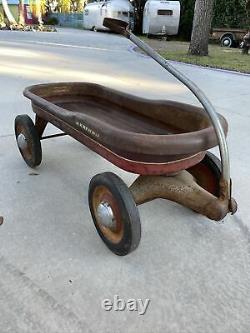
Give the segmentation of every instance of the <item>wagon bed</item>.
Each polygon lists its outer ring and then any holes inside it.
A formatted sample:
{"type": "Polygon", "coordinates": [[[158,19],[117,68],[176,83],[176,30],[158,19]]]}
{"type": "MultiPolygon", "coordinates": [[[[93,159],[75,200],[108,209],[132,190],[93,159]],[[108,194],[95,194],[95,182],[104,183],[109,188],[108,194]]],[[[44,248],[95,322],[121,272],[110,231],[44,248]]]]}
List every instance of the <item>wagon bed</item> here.
{"type": "MultiPolygon", "coordinates": [[[[206,150],[217,145],[217,139],[213,128],[205,112],[200,108],[177,102],[144,99],[117,91],[100,85],[89,83],[54,83],[56,84],[35,85],[25,89],[24,95],[31,99],[34,112],[41,118],[53,123],[62,130],[68,133],[116,165],[127,171],[142,174],[163,174],[175,172],[188,168],[203,159],[206,150]]],[[[227,130],[227,124],[224,118],[219,116],[226,134],[227,130]]]]}

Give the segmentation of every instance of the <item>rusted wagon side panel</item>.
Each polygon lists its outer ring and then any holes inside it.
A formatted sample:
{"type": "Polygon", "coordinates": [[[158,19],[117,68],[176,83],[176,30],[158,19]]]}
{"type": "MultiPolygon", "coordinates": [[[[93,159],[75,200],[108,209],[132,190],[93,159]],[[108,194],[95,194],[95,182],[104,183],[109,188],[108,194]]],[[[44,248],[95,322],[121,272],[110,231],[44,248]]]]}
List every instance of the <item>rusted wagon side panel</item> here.
{"type": "MultiPolygon", "coordinates": [[[[87,136],[102,146],[125,159],[146,163],[164,163],[185,160],[216,145],[217,141],[216,135],[205,112],[202,108],[171,101],[148,100],[113,90],[99,85],[87,83],[63,83],[32,86],[26,89],[24,94],[32,100],[35,113],[39,112],[42,119],[41,111],[45,111],[56,118],[56,126],[60,128],[60,123],[66,123],[83,135],[87,136]]],[[[226,134],[227,132],[227,124],[223,116],[219,118],[226,134]]]]}

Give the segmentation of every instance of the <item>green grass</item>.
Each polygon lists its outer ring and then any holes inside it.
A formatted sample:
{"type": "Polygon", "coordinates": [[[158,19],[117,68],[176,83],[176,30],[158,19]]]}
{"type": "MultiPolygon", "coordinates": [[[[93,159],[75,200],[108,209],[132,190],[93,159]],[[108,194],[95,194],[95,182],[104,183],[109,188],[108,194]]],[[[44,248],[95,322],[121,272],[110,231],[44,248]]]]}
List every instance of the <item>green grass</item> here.
{"type": "Polygon", "coordinates": [[[201,56],[192,56],[187,54],[189,45],[190,44],[186,42],[174,41],[163,42],[165,41],[159,41],[148,39],[147,40],[143,39],[148,43],[160,53],[163,57],[167,59],[172,60],[203,66],[230,70],[247,73],[250,73],[250,55],[242,55],[240,49],[232,48],[223,48],[217,45],[209,44],[209,56],[199,57],[201,56]]]}

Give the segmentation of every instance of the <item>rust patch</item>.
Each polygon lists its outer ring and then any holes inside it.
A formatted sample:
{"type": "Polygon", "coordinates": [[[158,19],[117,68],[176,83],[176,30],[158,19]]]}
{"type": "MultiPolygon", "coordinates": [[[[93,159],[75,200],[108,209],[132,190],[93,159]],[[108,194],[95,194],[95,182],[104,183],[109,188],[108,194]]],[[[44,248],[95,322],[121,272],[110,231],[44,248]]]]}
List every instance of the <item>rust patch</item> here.
{"type": "Polygon", "coordinates": [[[110,191],[104,186],[98,186],[95,190],[93,196],[93,206],[96,219],[100,229],[103,234],[108,240],[114,244],[115,244],[119,243],[122,239],[124,235],[124,225],[120,211],[117,203],[114,197],[110,191]],[[110,228],[105,226],[104,227],[98,216],[97,212],[98,206],[99,206],[101,202],[108,202],[110,205],[114,214],[114,217],[116,222],[115,231],[110,228]]]}
{"type": "Polygon", "coordinates": [[[193,176],[186,171],[183,171],[173,177],[155,176],[139,176],[130,187],[131,192],[138,206],[139,205],[157,198],[161,198],[173,201],[191,209],[196,212],[208,217],[210,219],[217,221],[221,220],[226,216],[229,211],[229,206],[228,199],[218,198],[199,186],[194,180],[193,176]]]}

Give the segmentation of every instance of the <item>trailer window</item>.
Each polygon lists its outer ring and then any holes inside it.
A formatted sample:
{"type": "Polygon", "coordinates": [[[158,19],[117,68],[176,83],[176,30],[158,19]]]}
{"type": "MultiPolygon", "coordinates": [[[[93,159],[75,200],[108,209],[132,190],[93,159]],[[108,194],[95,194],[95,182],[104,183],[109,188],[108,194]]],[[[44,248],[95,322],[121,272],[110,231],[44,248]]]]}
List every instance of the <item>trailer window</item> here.
{"type": "Polygon", "coordinates": [[[172,16],[173,15],[173,11],[171,10],[158,10],[158,15],[163,15],[172,16]]]}
{"type": "Polygon", "coordinates": [[[118,16],[123,16],[128,17],[129,16],[133,16],[133,12],[122,11],[118,11],[118,12],[113,12],[114,15],[117,13],[118,16]]]}

